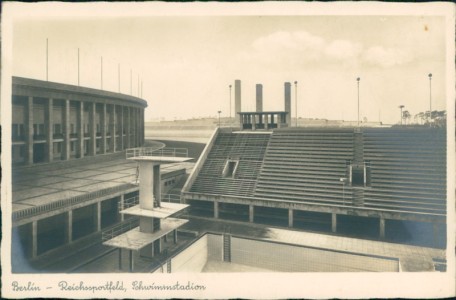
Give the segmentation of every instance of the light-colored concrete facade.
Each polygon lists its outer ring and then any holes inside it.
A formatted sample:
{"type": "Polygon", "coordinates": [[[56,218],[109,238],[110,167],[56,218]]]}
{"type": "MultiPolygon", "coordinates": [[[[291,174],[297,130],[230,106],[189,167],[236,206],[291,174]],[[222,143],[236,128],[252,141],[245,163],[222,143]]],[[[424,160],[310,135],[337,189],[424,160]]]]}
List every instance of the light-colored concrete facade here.
{"type": "Polygon", "coordinates": [[[12,100],[12,163],[30,164],[66,160],[122,151],[128,148],[141,146],[144,142],[144,110],[147,106],[147,102],[139,98],[121,94],[82,87],[19,77],[13,77],[12,100]]]}

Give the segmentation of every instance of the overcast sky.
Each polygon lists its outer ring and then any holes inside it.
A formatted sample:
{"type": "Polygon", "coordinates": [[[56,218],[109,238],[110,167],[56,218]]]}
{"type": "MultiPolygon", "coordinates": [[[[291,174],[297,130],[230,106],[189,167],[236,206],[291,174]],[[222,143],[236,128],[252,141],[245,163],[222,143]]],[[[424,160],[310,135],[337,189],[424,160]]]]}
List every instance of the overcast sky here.
{"type": "MultiPolygon", "coordinates": [[[[103,89],[118,92],[118,63],[121,69],[121,93],[130,94],[130,69],[133,75],[132,94],[138,96],[138,76],[143,85],[143,98],[149,101],[145,119],[160,118],[170,119],[215,116],[220,109],[223,116],[229,116],[229,85],[239,78],[242,82],[242,111],[255,111],[255,83],[263,84],[264,110],[284,110],[284,82],[298,81],[298,117],[357,120],[357,93],[356,78],[360,76],[360,116],[372,121],[399,122],[399,105],[405,105],[412,115],[429,109],[429,83],[428,74],[432,72],[432,109],[445,110],[445,63],[446,47],[444,18],[429,16],[190,16],[150,16],[152,17],[30,19],[13,22],[13,75],[46,80],[46,37],[49,41],[49,80],[69,84],[77,84],[77,49],[80,48],[80,85],[100,89],[101,81],[101,56],[103,56],[103,89]]],[[[295,95],[293,90],[292,104],[293,116],[295,95]]],[[[232,96],[234,112],[234,87],[232,96]]]]}

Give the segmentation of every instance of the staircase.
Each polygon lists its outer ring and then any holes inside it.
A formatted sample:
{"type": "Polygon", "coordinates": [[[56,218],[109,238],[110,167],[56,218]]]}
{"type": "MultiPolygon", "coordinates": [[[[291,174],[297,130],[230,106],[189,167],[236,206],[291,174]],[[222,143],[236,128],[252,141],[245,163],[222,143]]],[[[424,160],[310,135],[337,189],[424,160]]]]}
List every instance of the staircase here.
{"type": "Polygon", "coordinates": [[[223,261],[226,262],[231,262],[231,235],[229,227],[228,229],[225,229],[225,231],[223,235],[223,261]]]}
{"type": "Polygon", "coordinates": [[[353,206],[358,206],[356,207],[364,206],[364,190],[361,188],[353,188],[352,201],[353,206]]]}

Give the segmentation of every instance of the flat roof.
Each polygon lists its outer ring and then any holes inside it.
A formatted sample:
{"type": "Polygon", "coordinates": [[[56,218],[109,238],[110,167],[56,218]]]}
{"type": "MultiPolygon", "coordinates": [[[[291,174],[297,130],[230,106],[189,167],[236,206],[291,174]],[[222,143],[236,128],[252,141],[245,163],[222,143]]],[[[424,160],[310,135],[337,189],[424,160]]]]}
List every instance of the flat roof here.
{"type": "Polygon", "coordinates": [[[104,242],[103,245],[126,249],[131,250],[139,250],[149,245],[163,236],[180,227],[189,221],[185,219],[168,218],[161,221],[161,229],[153,233],[148,233],[140,232],[138,227],[104,242]]]}
{"type": "MultiPolygon", "coordinates": [[[[13,212],[48,204],[64,199],[66,199],[76,196],[86,195],[107,188],[113,188],[130,185],[132,189],[138,189],[136,182],[136,176],[137,162],[125,159],[125,153],[116,153],[118,154],[101,155],[98,161],[94,156],[87,160],[81,159],[77,159],[47,164],[39,164],[31,166],[17,167],[13,166],[12,171],[12,208],[13,212]]],[[[161,171],[162,175],[174,172],[179,169],[189,168],[193,166],[193,163],[186,162],[185,165],[176,164],[163,167],[161,171]]]]}
{"type": "Polygon", "coordinates": [[[12,77],[13,95],[24,96],[29,94],[32,90],[39,95],[43,93],[48,93],[51,95],[59,95],[65,99],[87,101],[87,96],[91,97],[109,99],[113,99],[123,101],[127,101],[131,103],[137,104],[143,107],[147,107],[147,102],[143,99],[134,96],[103,90],[86,87],[41,80],[14,76],[12,77]]]}
{"type": "Polygon", "coordinates": [[[138,205],[128,208],[119,212],[122,214],[125,214],[146,217],[151,217],[163,219],[168,217],[175,213],[184,209],[190,205],[184,204],[165,202],[161,202],[161,207],[157,207],[153,209],[143,209],[138,205]]]}

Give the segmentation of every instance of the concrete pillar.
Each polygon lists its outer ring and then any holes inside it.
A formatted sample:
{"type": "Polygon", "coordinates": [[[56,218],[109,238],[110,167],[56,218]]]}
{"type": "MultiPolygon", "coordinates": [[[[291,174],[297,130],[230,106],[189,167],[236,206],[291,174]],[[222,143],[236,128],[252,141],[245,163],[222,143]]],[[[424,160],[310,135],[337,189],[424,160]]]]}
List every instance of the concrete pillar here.
{"type": "Polygon", "coordinates": [[[72,228],[73,222],[72,224],[73,218],[73,211],[71,210],[67,212],[66,229],[66,235],[65,237],[66,243],[71,243],[72,241],[72,228]]]}
{"type": "Polygon", "coordinates": [[[136,146],[136,129],[135,110],[132,106],[130,109],[130,119],[131,125],[130,123],[131,135],[131,144],[134,149],[136,146]]]}
{"type": "Polygon", "coordinates": [[[81,101],[79,104],[79,109],[77,113],[77,123],[78,143],[78,147],[79,157],[82,158],[84,157],[84,103],[81,101]]]}
{"type": "Polygon", "coordinates": [[[127,148],[131,148],[133,146],[131,146],[130,129],[130,108],[128,107],[126,107],[126,121],[125,119],[126,127],[126,146],[127,148]]]}
{"type": "Polygon", "coordinates": [[[27,152],[27,163],[29,164],[33,164],[33,149],[34,135],[34,131],[33,124],[34,126],[33,113],[33,97],[29,96],[31,97],[28,97],[27,108],[27,137],[26,142],[27,152]]]}
{"type": "Polygon", "coordinates": [[[134,108],[132,108],[132,114],[133,128],[132,126],[133,132],[133,143],[134,147],[138,147],[137,140],[137,126],[136,109],[134,108]]]}
{"type": "Polygon", "coordinates": [[[293,209],[288,209],[288,227],[292,228],[294,224],[293,211],[293,209]]]}
{"type": "Polygon", "coordinates": [[[153,170],[153,186],[154,184],[153,191],[154,201],[156,204],[156,206],[160,207],[161,205],[161,182],[160,165],[154,165],[153,170]]]}
{"type": "MultiPolygon", "coordinates": [[[[158,244],[158,252],[160,252],[156,254],[158,254],[162,252],[162,240],[160,237],[159,239],[154,242],[158,244]]],[[[154,250],[155,252],[155,249],[154,250]]]]}
{"type": "Polygon", "coordinates": [[[150,210],[154,208],[154,200],[160,201],[159,195],[160,191],[160,165],[154,165],[154,163],[149,161],[139,161],[139,171],[141,180],[141,184],[139,186],[139,204],[142,209],[148,209],[150,210]]]}
{"type": "Polygon", "coordinates": [[[110,152],[116,152],[116,106],[117,105],[113,104],[111,106],[111,112],[109,122],[109,126],[111,135],[110,146],[110,152]]]}
{"type": "Polygon", "coordinates": [[[144,145],[145,141],[145,119],[144,117],[145,111],[142,107],[141,110],[141,126],[142,130],[141,137],[141,146],[144,145]]]}
{"type": "Polygon", "coordinates": [[[92,156],[96,155],[96,117],[95,119],[96,113],[96,103],[90,103],[89,106],[89,120],[90,134],[89,151],[89,155],[93,155],[92,156]]]}
{"type": "Polygon", "coordinates": [[[129,271],[132,272],[133,272],[134,268],[134,263],[133,250],[129,250],[129,271]]]}
{"type": "Polygon", "coordinates": [[[335,213],[330,214],[332,215],[331,231],[334,233],[338,232],[337,231],[337,214],[335,213]]]}
{"type": "Polygon", "coordinates": [[[214,218],[218,219],[219,217],[219,203],[216,201],[214,201],[214,218]]]}
{"type": "Polygon", "coordinates": [[[141,131],[142,133],[141,126],[141,112],[139,108],[136,108],[137,113],[137,117],[138,121],[137,122],[137,144],[139,148],[142,145],[141,140],[141,131]]]}
{"type": "Polygon", "coordinates": [[[253,223],[254,221],[254,205],[249,205],[249,222],[253,223]]]}
{"type": "Polygon", "coordinates": [[[241,81],[239,80],[235,80],[234,88],[235,98],[235,115],[238,116],[238,113],[241,112],[241,81]]]}
{"type": "Polygon", "coordinates": [[[286,113],[287,111],[287,118],[286,122],[290,127],[291,125],[291,86],[290,82],[285,82],[284,85],[284,109],[286,113]]]}
{"type": "Polygon", "coordinates": [[[380,226],[379,226],[380,228],[379,233],[380,239],[384,240],[385,238],[385,220],[384,218],[380,218],[380,224],[379,222],[380,226]]]}
{"type": "Polygon", "coordinates": [[[68,99],[64,100],[64,104],[63,129],[64,138],[63,147],[63,159],[65,160],[69,160],[71,155],[70,140],[70,133],[71,129],[70,122],[70,101],[71,100],[68,99]]]}
{"type": "Polygon", "coordinates": [[[168,238],[167,239],[167,234],[166,234],[162,237],[164,238],[164,242],[167,242],[168,238]]]}
{"type": "MultiPolygon", "coordinates": [[[[120,207],[123,208],[124,206],[125,195],[123,194],[121,194],[120,199],[120,207]]],[[[120,221],[123,222],[125,217],[124,214],[120,214],[120,221]]]]}
{"type": "Polygon", "coordinates": [[[97,232],[101,230],[101,201],[99,202],[97,202],[95,206],[96,226],[96,230],[97,232]]]}
{"type": "Polygon", "coordinates": [[[101,134],[101,153],[104,154],[106,153],[106,131],[106,116],[107,114],[106,109],[106,105],[104,102],[102,105],[102,111],[100,120],[101,134]]]}
{"type": "Polygon", "coordinates": [[[135,147],[139,147],[139,116],[138,109],[136,108],[134,109],[135,115],[135,147]]]}
{"type": "Polygon", "coordinates": [[[37,221],[33,221],[32,224],[32,246],[31,257],[34,258],[37,256],[38,242],[38,236],[37,238],[38,232],[38,226],[37,221]]]}
{"type": "Polygon", "coordinates": [[[263,88],[262,84],[256,84],[256,112],[262,112],[263,110],[263,88]]]}
{"type": "Polygon", "coordinates": [[[48,162],[52,162],[53,160],[53,99],[49,97],[46,107],[45,116],[46,138],[47,152],[46,157],[48,162]]]}
{"type": "Polygon", "coordinates": [[[120,149],[122,152],[125,148],[124,128],[124,109],[121,105],[120,107],[120,120],[117,120],[117,122],[120,122],[120,136],[119,134],[120,142],[120,149]]]}
{"type": "Polygon", "coordinates": [[[122,248],[118,248],[118,260],[119,270],[122,270],[122,248]]]}
{"type": "Polygon", "coordinates": [[[253,114],[252,117],[252,130],[256,130],[256,115],[253,114]]]}
{"type": "Polygon", "coordinates": [[[240,122],[240,130],[243,130],[243,125],[245,122],[245,117],[242,115],[241,114],[239,118],[240,122]]]}
{"type": "Polygon", "coordinates": [[[176,228],[173,232],[174,242],[176,245],[178,240],[177,230],[176,228]]]}
{"type": "Polygon", "coordinates": [[[269,129],[269,115],[267,114],[264,116],[265,120],[264,118],[265,128],[266,130],[269,129]]]}

